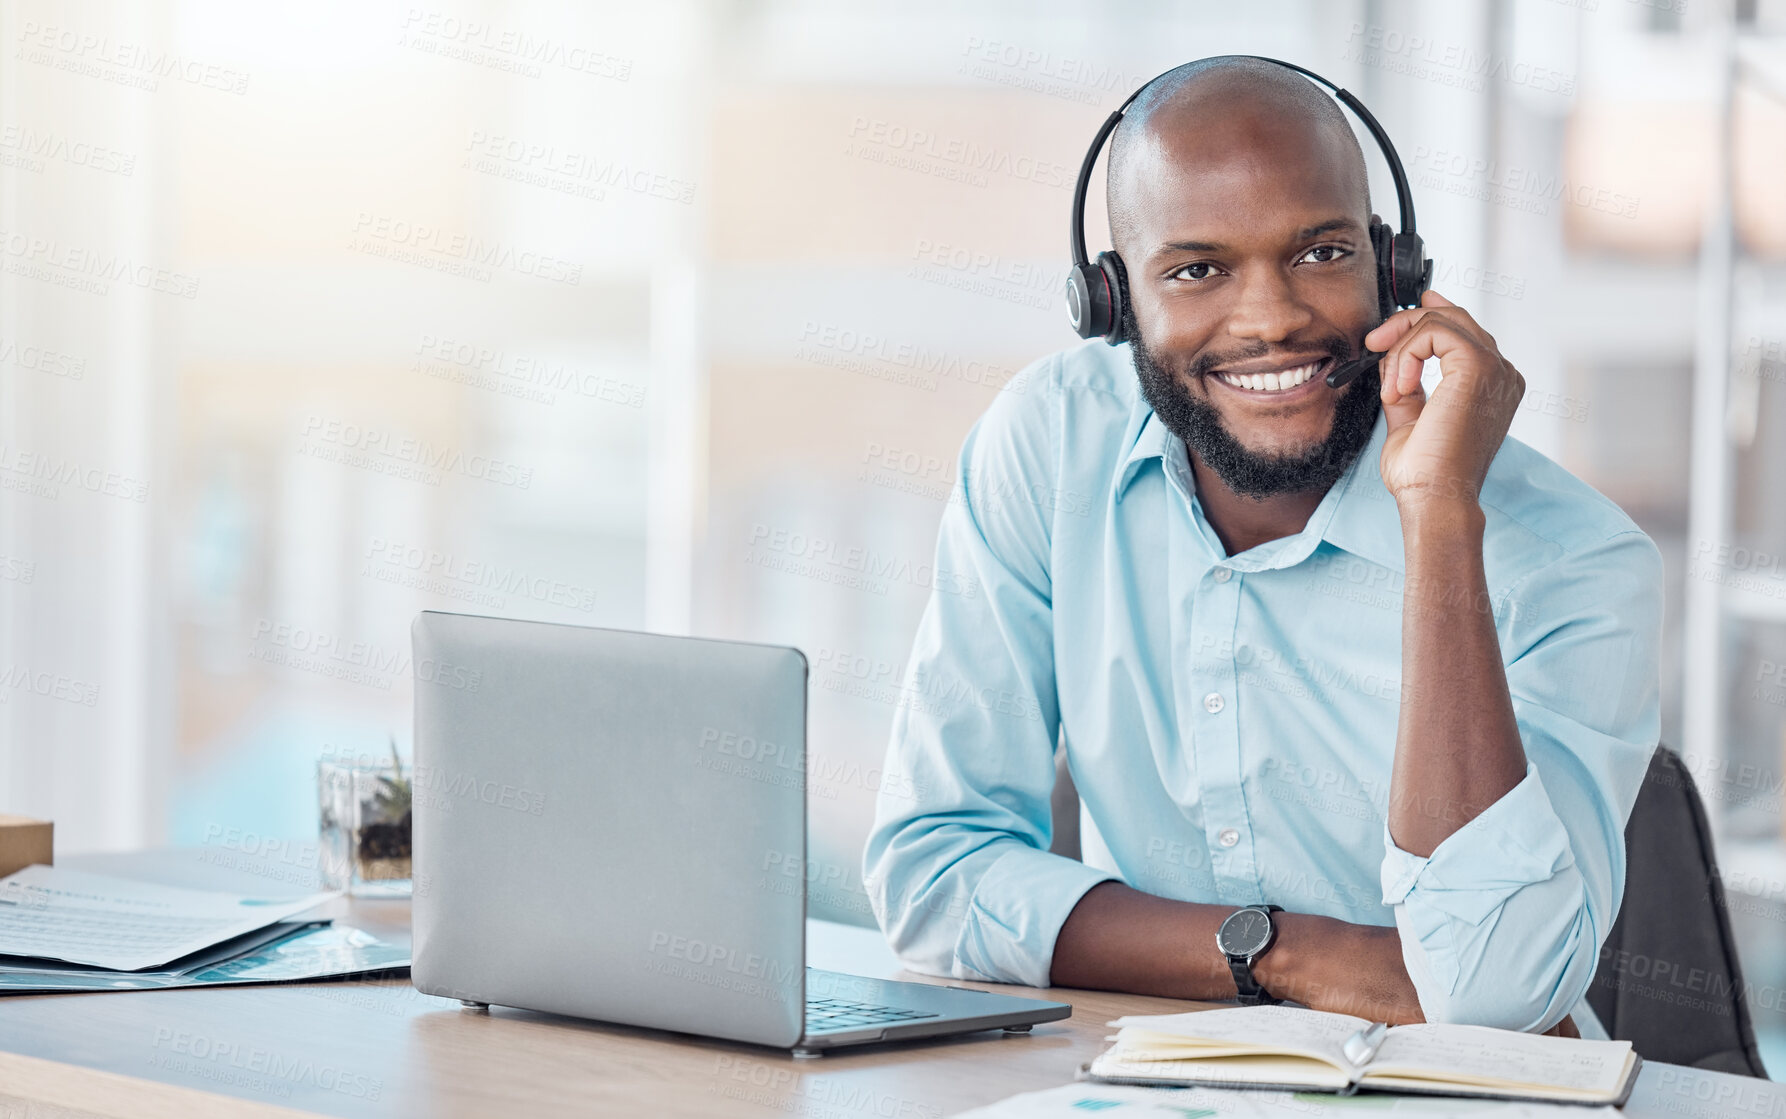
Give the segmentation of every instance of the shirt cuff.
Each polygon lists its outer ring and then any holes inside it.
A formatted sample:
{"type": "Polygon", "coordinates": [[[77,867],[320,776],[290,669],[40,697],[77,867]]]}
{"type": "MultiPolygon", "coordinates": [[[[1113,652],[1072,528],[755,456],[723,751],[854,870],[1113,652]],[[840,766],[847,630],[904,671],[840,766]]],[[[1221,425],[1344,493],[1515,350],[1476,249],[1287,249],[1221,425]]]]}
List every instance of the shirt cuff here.
{"type": "Polygon", "coordinates": [[[1085,893],[1101,882],[1121,879],[1116,875],[1050,852],[1019,844],[996,860],[982,875],[974,892],[955,952],[958,967],[972,973],[957,977],[986,981],[1015,983],[1033,987],[1049,987],[1053,953],[1060,928],[1085,893]]]}
{"type": "Polygon", "coordinates": [[[1520,887],[1547,880],[1573,860],[1566,831],[1549,800],[1535,766],[1528,762],[1526,776],[1511,790],[1439,844],[1430,856],[1420,857],[1396,847],[1385,821],[1383,833],[1385,856],[1380,870],[1384,904],[1399,905],[1415,894],[1421,902],[1472,925],[1480,924],[1520,887]]]}
{"type": "Polygon", "coordinates": [[[1429,857],[1418,857],[1396,846],[1385,821],[1383,836],[1385,854],[1381,867],[1382,902],[1396,908],[1397,924],[1419,942],[1427,971],[1447,993],[1454,992],[1462,968],[1461,949],[1489,933],[1483,927],[1518,890],[1546,881],[1574,863],[1567,832],[1549,800],[1535,766],[1528,762],[1525,778],[1494,803],[1440,843],[1429,857]]]}

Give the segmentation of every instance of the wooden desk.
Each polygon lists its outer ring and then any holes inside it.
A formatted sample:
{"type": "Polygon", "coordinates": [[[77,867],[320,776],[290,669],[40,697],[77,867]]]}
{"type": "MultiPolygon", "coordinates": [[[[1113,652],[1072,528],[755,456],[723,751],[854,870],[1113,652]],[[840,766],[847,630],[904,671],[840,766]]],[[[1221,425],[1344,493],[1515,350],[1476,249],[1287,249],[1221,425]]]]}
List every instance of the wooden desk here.
{"type": "MultiPolygon", "coordinates": [[[[1059,1085],[1104,1047],[1108,1021],[1123,1014],[1181,1011],[1199,1004],[1062,988],[1038,993],[1074,1005],[1073,1018],[1036,1027],[1028,1037],[988,1034],[838,1053],[802,1061],[773,1050],[500,1008],[486,1015],[461,1010],[456,1003],[418,994],[402,980],[18,997],[0,1000],[0,1119],[27,1116],[19,1101],[33,1100],[104,1116],[280,1115],[289,1109],[340,1116],[809,1116],[831,1119],[935,1119],[1014,1094],[1059,1085]]],[[[1786,1119],[1786,1091],[1766,1082],[1654,1065],[1647,1067],[1627,1114],[1685,1119],[1747,1115],[1786,1119]]],[[[816,967],[937,982],[901,971],[874,932],[814,921],[809,960],[816,967]]],[[[242,872],[200,862],[204,853],[152,853],[67,860],[82,869],[243,888],[242,872]]],[[[400,935],[407,930],[407,902],[342,902],[334,915],[375,932],[400,935]]]]}

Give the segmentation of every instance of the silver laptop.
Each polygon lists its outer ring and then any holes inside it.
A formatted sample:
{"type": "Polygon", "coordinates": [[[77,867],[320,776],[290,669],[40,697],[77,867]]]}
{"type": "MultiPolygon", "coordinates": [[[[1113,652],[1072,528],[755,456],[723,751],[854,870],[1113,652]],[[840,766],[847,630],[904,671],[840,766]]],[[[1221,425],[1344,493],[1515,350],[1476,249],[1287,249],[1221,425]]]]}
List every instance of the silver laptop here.
{"type": "Polygon", "coordinates": [[[413,983],[423,993],[788,1048],[803,1056],[842,1046],[995,1029],[1015,1032],[1071,1015],[1071,1006],[953,987],[877,980],[806,968],[805,657],[793,648],[424,611],[412,625],[415,691],[413,983]]]}

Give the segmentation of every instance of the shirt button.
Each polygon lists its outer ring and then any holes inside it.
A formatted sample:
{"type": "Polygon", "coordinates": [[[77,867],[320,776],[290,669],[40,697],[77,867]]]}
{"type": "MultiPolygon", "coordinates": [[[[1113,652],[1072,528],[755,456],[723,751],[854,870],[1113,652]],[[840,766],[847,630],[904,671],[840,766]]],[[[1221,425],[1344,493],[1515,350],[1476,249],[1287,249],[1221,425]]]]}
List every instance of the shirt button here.
{"type": "Polygon", "coordinates": [[[1232,570],[1225,567],[1218,567],[1214,569],[1212,576],[1216,582],[1223,583],[1228,582],[1232,575],[1232,570]]]}
{"type": "Polygon", "coordinates": [[[1240,837],[1238,831],[1232,828],[1225,828],[1220,830],[1217,837],[1220,845],[1224,848],[1231,848],[1237,845],[1240,837]]]}
{"type": "Polygon", "coordinates": [[[1212,692],[1204,697],[1203,704],[1208,712],[1213,714],[1222,711],[1225,705],[1225,701],[1220,693],[1212,692]]]}

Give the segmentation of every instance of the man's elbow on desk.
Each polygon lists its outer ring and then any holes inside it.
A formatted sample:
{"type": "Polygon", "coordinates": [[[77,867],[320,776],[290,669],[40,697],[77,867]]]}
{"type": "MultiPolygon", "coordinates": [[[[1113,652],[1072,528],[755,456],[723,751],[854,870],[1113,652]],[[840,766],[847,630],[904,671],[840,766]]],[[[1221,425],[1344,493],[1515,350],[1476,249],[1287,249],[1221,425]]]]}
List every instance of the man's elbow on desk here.
{"type": "Polygon", "coordinates": [[[871,841],[865,861],[863,882],[873,915],[889,947],[903,966],[917,973],[950,978],[984,979],[962,967],[958,950],[971,903],[962,893],[960,868],[954,865],[934,877],[913,868],[913,857],[908,851],[903,859],[895,856],[890,846],[871,841]]]}
{"type": "Polygon", "coordinates": [[[968,962],[969,956],[978,959],[994,954],[981,942],[981,930],[959,916],[968,905],[957,897],[937,893],[926,899],[891,907],[879,899],[874,906],[876,918],[890,949],[905,968],[920,974],[982,982],[1013,983],[1030,986],[1048,986],[1047,982],[1030,974],[1020,974],[1021,968],[1006,970],[977,968],[968,962]],[[957,913],[955,917],[942,916],[942,912],[957,913]]]}
{"type": "Polygon", "coordinates": [[[885,880],[865,879],[864,883],[875,919],[890,949],[905,968],[918,973],[943,977],[953,977],[954,949],[954,932],[940,927],[940,923],[920,905],[889,903],[885,880]]]}
{"type": "Polygon", "coordinates": [[[1568,1015],[1586,993],[1597,963],[1599,944],[1579,880],[1570,867],[1556,879],[1516,892],[1476,925],[1449,914],[1423,913],[1404,904],[1396,907],[1404,961],[1419,998],[1423,1016],[1427,1022],[1480,1025],[1527,1032],[1544,1032],[1568,1015]],[[1575,880],[1575,903],[1558,897],[1570,877],[1575,880]]]}
{"type": "Polygon", "coordinates": [[[1427,1021],[1534,1031],[1547,1030],[1571,1011],[1586,991],[1596,964],[1600,941],[1617,906],[1609,885],[1578,862],[1572,838],[1553,806],[1534,767],[1528,767],[1527,778],[1422,858],[1400,849],[1386,827],[1381,878],[1383,903],[1392,907],[1405,965],[1427,1021]]]}
{"type": "Polygon", "coordinates": [[[1063,923],[1087,890],[1115,876],[1011,838],[982,846],[951,861],[940,873],[924,863],[869,859],[869,893],[875,916],[896,956],[914,971],[960,979],[1048,987],[1055,940],[1063,923]]]}

